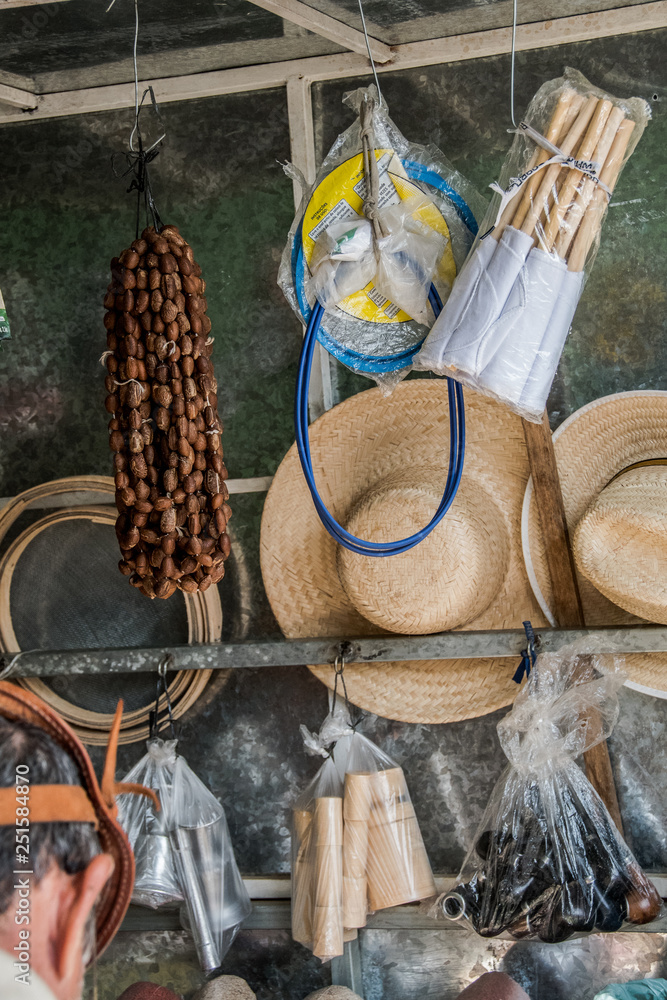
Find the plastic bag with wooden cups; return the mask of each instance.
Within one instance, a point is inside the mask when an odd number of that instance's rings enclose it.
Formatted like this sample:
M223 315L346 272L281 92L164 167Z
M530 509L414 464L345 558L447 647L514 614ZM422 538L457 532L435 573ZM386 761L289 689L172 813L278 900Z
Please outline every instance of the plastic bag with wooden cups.
M478 238L442 311L414 362L414 367L449 376L482 393L497 399L528 419L539 423L583 287L594 261L609 200L623 168L637 144L650 117L650 107L641 98L619 99L591 85L581 74L568 68L563 77L545 83L531 101L502 169L499 185L491 185L496 192Z
M370 912L426 898L435 894L433 877L402 769L363 735L350 730L338 740L332 752L294 806L292 846L292 936L324 961L343 954L344 942L354 938Z
M503 933L512 938L538 938L547 942L560 942L578 932L619 930L625 922L642 925L656 918L661 910L661 899L616 828L604 804L575 761L586 751L609 736L618 717L617 692L625 678L610 657L601 658L582 644L555 653L541 654L509 714L497 725L500 742L509 764L495 787L454 889L440 898L435 910L452 919L467 918L480 936L492 937Z

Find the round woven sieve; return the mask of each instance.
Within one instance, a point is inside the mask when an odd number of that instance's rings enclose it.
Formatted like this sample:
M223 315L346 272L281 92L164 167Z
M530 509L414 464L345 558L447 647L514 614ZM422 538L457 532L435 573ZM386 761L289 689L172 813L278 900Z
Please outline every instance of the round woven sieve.
M195 594L176 593L170 601L146 601L119 572L114 507L79 506L53 511L30 525L10 545L0 561L0 649L9 652L31 649L71 649L163 646L219 640L222 630L222 613L217 587ZM118 698L124 698L125 706L120 742L128 743L147 738L149 713L155 706L156 676L144 673L79 675L22 679L17 682L40 696L70 723L84 743L105 744ZM44 503L62 493L91 494L91 498L113 496L114 481L103 476L62 480L42 485L16 498L0 515L0 542L21 513L38 499ZM174 717L180 717L202 694L212 671L177 671L167 676ZM164 694L159 707L167 708Z

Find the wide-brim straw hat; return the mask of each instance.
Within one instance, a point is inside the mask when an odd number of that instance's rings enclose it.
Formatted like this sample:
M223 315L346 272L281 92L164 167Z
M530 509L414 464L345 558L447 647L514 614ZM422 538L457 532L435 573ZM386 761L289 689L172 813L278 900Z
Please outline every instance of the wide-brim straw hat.
M469 630L515 628L528 618L537 626L545 623L530 588L521 555L520 510L529 470L521 419L500 404L477 394L466 393L466 450L462 481L456 499L441 523L424 541L406 553L383 558L360 556L338 546L322 525L315 510L294 445L281 463L267 496L262 520L261 563L266 592L279 625L288 638L337 637L343 639L392 633L423 634L458 628ZM406 537L429 522L443 494L449 454L448 384L441 380L421 379L402 383L388 398L375 388L356 395L321 416L310 428L312 464L322 498L338 521L358 536L370 541L388 541ZM385 717L408 722L441 723L480 716L512 703L518 689L512 678L517 663L507 658L488 658L345 665L345 679L350 700L359 707ZM328 666L310 666L317 677L333 688L334 671Z
M621 626L660 621L667 624L667 465L640 464L667 460L667 391L634 391L610 395L593 401L575 412L554 432L553 439L567 521L572 542L586 627ZM532 486L529 481L524 500L522 532L526 565L533 589L545 616L555 625L552 592ZM625 658L630 687L667 698L667 654L632 654Z

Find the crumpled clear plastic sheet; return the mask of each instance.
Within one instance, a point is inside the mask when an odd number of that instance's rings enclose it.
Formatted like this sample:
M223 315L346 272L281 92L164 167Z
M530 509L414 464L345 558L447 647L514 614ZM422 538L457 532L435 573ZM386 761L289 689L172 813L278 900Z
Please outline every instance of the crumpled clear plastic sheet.
M415 368L451 376L471 388L502 401L525 418L539 423L582 290L595 258L611 192L651 116L648 104L641 98L619 99L596 87L575 70L567 69L564 76L544 83L531 102L503 166L499 185L492 185L496 193L480 231L480 235L450 297L413 364Z
M611 984L596 995L594 1000L667 1000L667 979L644 979L630 982Z
M151 881L145 884L141 894L147 899L156 898L160 890L175 884L182 894L171 899L184 899L189 925L202 969L208 973L219 968L241 925L251 910L251 903L236 863L224 811L220 803L190 768L184 758L176 754L177 741L148 740L149 752L129 774L125 780L139 780L139 775L160 795L160 832L167 831L171 852L168 867L169 883L166 876L167 865L149 868L156 851L146 853ZM132 842L140 847L155 829L122 801L132 796L119 796L119 817Z
M434 146L425 147L407 141L388 116L386 105L378 103L375 86L346 94L344 100L358 118L333 144L319 171L314 185L306 191L290 231L277 280L293 310L306 323L317 296L326 308L319 334L320 343L336 358L354 371L372 378L388 392L410 371L411 361L434 319L427 297L432 281L444 302L471 247L487 203ZM373 138L379 178L378 210L389 235L373 241L371 223L363 216L368 187L364 173L359 112L365 96L374 99ZM300 176L290 164L285 171L294 179Z
M435 896L433 877L402 769L367 738L351 729L347 717L343 716L336 735L336 716L329 716L317 738L302 728L308 752L328 755L318 772L294 804L292 818L292 936L324 961L343 954L344 943L356 937L358 929L364 927L369 912ZM332 753L327 754L328 739L336 739Z
M641 924L654 920L661 910L661 900L651 881L645 876L577 762L584 752L609 737L618 717L617 693L626 678L611 657L598 657L585 644L539 656L525 687L521 690L510 713L498 723L498 735L509 764L494 789L454 890L442 896L435 908L454 920L466 917L480 936L494 937L504 932L515 939L531 937L550 942L561 942L577 932L618 930L626 922Z
M118 796L118 819L127 835L135 857L135 879L132 897L132 903L156 909L162 906L181 901L183 897L178 881L166 820L165 808L158 812L150 799L143 796L125 794ZM177 758L176 751L177 741L156 738L146 741L147 753L130 771L123 780L132 783L138 783L155 790L161 803L168 802L171 796L173 776Z

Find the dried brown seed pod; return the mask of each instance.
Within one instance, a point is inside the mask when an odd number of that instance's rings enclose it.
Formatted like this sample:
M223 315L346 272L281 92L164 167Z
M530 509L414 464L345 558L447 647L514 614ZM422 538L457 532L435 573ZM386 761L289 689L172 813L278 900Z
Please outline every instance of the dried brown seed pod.
M163 274L170 274L178 270L177 260L169 250L167 245L167 250L161 254L159 265L160 269Z
M144 501L150 496L150 488L144 479L136 477L133 483L133 487L138 500Z
M168 253L168 249L169 249L167 240L163 236L158 236L153 243L153 249L156 254L161 255Z
M165 299L161 307L160 314L162 319L165 324L170 324L171 322L175 321L178 314L178 309L175 301L169 299Z
M160 519L160 527L163 534L167 534L174 530L176 526L176 511L173 506L163 512Z
M193 375L195 364L194 360L191 356L187 356L182 358L181 363L181 369L183 377L189 377Z
M122 402L127 406L131 408L138 407L142 400L142 389L141 384L137 381L133 380L122 386L120 393ZM132 442L130 438L130 448L132 451L143 450L132 447Z
M141 290L147 289L148 285L148 272L144 269L139 269L135 272L136 280L136 287Z
M130 471L137 479L145 479L147 475L147 461L142 453L143 449L138 452L133 454L130 459Z
M124 446L124 435L119 431L115 430L111 432L109 439L109 444L112 451L120 452Z
M158 287L152 291L151 296L151 302L150 300L151 309L155 314L159 314L162 308L164 298Z
M171 406L172 400L172 393L166 385L156 384L153 388L153 398L158 405L167 409Z
M188 593L194 593L198 591L199 587L197 581L191 576L187 575L180 578L179 585L180 589Z
M153 314L152 317L152 330L157 334L163 334L165 330L165 325L160 316Z
M139 253L132 249L123 251L120 256L120 262L128 268L132 269L136 268L139 262Z
M170 373L168 365L162 362L157 368L155 373L155 377L161 384L165 385L169 379Z

